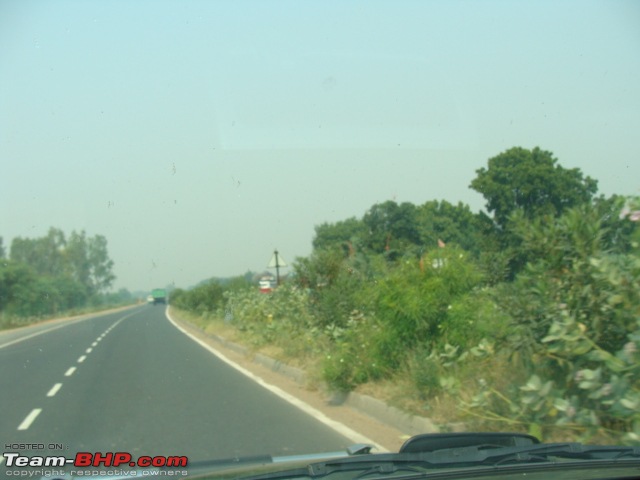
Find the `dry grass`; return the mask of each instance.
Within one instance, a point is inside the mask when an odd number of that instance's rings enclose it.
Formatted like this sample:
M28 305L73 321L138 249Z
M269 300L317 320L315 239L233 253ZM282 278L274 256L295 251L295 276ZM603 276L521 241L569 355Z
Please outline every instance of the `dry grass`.
M458 396L442 392L438 392L426 398L417 389L409 377L400 376L395 379L371 382L358 386L355 391L360 394L369 395L401 410L414 415L428 418L438 425L444 425L457 423L461 422L461 413L458 408Z
M170 308L172 315L173 315L181 320L199 328L204 332L210 335L217 335L224 338L229 341L242 344L242 333L232 326L225 323L224 320L217 317L200 315L173 307Z

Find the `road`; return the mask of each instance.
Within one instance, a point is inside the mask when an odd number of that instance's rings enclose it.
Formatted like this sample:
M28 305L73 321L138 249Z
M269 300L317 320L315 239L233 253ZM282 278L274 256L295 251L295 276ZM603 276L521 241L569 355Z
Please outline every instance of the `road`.
M190 461L260 454L285 455L341 450L353 442L238 372L180 331L167 320L163 306L142 305L129 310L100 315L50 330L22 329L19 334L0 335L0 409L0 441L4 447L8 444L60 444L73 456L77 451L100 452L128 452L134 455L187 455Z

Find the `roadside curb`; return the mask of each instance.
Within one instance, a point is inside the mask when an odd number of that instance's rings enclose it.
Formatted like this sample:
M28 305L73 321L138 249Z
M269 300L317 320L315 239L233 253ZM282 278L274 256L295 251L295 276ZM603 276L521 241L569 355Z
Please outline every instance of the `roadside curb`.
M426 433L438 433L441 429L429 419L407 413L382 401L367 395L350 392L343 394L335 393L328 403L332 405L342 405L347 406L392 427L397 429L409 436ZM252 362L267 368L276 373L291 379L300 385L306 385L307 375L304 370L291 366L260 353L254 353L248 348L230 341L219 335L205 332L202 328L180 318L180 323L185 323L226 348L251 359Z
M440 430L430 419L409 414L395 407L388 405L382 401L366 395L350 392L347 396L344 404L370 416L382 422L394 427L410 436L426 433L438 433Z

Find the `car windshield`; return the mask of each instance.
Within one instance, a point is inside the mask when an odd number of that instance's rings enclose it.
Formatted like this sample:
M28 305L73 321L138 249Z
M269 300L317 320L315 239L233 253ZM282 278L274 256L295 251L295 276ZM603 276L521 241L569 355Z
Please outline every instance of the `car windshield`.
M78 1L0 0L0 416L1 468L7 476L76 476L96 472L112 476L132 471L181 476L202 472L213 460L344 454L354 444L371 445L373 453L396 452L412 435L442 432L519 432L545 441L627 446L640 444L640 85L640 3L632 0L506 2L499 0L368 1L198 0Z

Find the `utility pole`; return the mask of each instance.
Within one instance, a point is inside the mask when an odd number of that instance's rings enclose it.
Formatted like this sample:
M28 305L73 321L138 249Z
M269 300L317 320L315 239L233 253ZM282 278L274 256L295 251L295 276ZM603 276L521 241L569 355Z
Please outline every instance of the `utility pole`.
M276 285L278 286L280 285L280 281L279 268L280 268L279 261L278 253L277 249L275 250L274 251L275 262L276 274Z
M280 276L279 271L280 267L288 266L282 258L281 258L277 249L275 248L274 253L268 266L270 268L276 268L276 285L279 286L280 282Z

